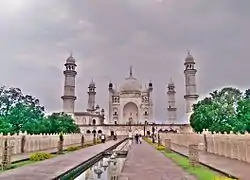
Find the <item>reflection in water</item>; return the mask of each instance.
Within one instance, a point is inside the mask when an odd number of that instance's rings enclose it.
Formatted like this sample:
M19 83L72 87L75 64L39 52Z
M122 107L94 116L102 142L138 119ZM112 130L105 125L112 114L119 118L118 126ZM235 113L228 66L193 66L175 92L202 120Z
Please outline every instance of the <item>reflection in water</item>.
M118 180L118 176L122 169L124 164L125 158L121 158L119 157L115 158L111 157L105 157L85 171L74 180Z

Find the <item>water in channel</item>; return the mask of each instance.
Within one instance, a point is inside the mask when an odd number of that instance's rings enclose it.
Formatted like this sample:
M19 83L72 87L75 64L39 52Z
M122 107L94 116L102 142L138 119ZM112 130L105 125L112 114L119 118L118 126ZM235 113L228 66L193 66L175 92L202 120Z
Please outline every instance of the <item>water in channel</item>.
M100 161L96 163L91 167L85 171L74 180L118 180L118 177L123 167L125 161L125 157L115 157L115 158L111 156L112 157L103 157Z

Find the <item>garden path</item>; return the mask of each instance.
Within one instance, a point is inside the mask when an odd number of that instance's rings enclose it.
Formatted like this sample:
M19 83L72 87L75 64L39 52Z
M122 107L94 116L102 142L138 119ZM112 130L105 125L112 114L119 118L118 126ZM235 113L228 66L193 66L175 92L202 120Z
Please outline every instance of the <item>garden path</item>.
M56 178L62 174L72 169L93 157L120 142L120 140L116 141L107 141L106 143L100 144L82 149L74 152L69 153L53 158L32 164L23 166L16 169L10 170L0 173L0 180L47 180Z
M167 158L161 153L158 151L152 146L144 141L140 144L133 143L129 152L122 171L120 179L125 180L196 180L196 178L195 177L190 175L177 165L171 160Z

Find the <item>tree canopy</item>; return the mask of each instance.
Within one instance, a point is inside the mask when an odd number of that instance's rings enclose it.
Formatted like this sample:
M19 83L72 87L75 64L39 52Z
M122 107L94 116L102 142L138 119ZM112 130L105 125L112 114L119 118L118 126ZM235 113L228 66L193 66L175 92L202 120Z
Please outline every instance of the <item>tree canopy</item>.
M246 132L250 132L250 89L247 89L243 94L239 89L231 87L225 87L220 90L216 90L211 93L208 97L206 97L193 106L193 112L190 118L190 123L193 129L197 132L202 132L204 128L214 132L220 132L224 133L225 132L229 133L230 131L243 133Z
M8 133L12 134L26 131L26 132L31 134L48 133L58 133L62 132L65 133L80 132L79 127L75 124L73 119L69 115L62 113L55 113L49 116L45 116L45 109L40 103L38 99L30 95L24 95L20 88L14 88L0 87L0 133L6 134Z

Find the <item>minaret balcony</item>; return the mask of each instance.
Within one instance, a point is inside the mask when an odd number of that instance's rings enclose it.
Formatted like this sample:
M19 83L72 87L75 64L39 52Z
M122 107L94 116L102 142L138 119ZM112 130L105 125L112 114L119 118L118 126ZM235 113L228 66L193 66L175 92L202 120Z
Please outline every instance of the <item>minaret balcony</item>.
M68 75L75 76L77 75L77 72L74 70L65 70L63 71L64 75Z
M184 73L188 74L191 73L189 74L193 74L197 73L197 69L186 69L185 68Z
M78 98L76 96L64 95L65 96L61 96L61 97L63 100L68 99L76 100Z
M198 99L199 95L195 94L191 94L187 95L184 95L184 99Z
M174 107L168 107L167 110L170 111L176 111L178 109Z

